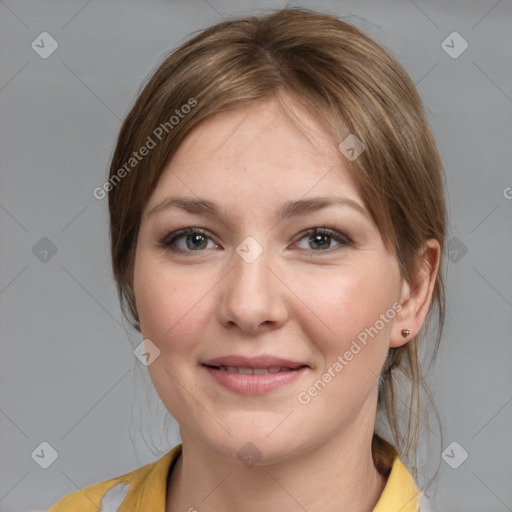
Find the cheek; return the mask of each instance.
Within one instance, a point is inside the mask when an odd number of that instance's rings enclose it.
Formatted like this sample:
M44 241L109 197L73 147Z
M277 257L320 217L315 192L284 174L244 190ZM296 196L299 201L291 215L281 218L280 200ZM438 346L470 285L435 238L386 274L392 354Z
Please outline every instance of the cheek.
M208 306L207 292L212 287L204 277L200 279L198 274L194 275L186 272L180 272L155 258L147 255L142 252L138 257L135 264L134 285L137 309L144 338L148 338L159 347L161 351L177 353L190 351L199 338L198 334L202 331L203 324L209 314L206 310Z
M136 260L134 278L134 289L143 338L151 340L160 350L160 355L147 368L155 389L169 412L179 423L185 425L190 419L190 411L194 411L195 403L189 398L197 393L194 389L197 384L190 378L197 363L195 353L201 346L201 341L205 331L204 322L212 312L206 311L208 297L207 292L213 286L206 281L184 272L177 272L176 268L172 269L153 255L141 251Z
M353 270L345 268L337 272L329 272L329 279L302 279L294 289L302 304L301 313L297 313L303 331L307 331L307 337L313 341L326 368L330 367L337 359L348 351L352 351L352 355L347 353L351 367L369 367L377 372L387 353L390 333L395 311L391 308L395 298L391 271L387 275L371 269L359 268ZM383 322L381 315L385 317Z
M299 403L307 406L304 410L309 415L313 414L324 422L330 423L335 430L358 415L366 402L376 398L378 378L389 348L389 338L394 312L391 308L393 301L389 280L385 282L363 272L330 280L321 292L317 287L313 293L306 294L306 288L301 287L298 294L309 307L303 309L301 329L310 341L319 365L314 376L297 397ZM387 322L380 320L380 315L388 313Z

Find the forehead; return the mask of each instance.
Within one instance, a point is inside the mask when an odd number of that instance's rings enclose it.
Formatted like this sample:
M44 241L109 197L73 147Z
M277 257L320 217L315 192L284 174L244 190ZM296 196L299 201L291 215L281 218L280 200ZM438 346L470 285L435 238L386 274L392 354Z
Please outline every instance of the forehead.
M226 158L250 162L251 157L257 156L258 160L277 161L295 161L294 154L309 155L315 158L321 157L332 160L339 159L335 135L327 129L328 125L318 115L306 110L290 98L279 100L274 98L256 102L231 110L215 114L201 123L183 141L173 159L172 166L176 168L183 164L183 158L186 154L186 164L190 165L197 161L212 158L216 161ZM280 152L279 147L283 148Z
M322 117L304 109L288 97L283 105L276 99L255 102L239 108L215 114L198 125L185 138L164 171L148 205L148 209L169 194L181 193L211 198L217 202L246 201L247 207L253 200L262 207L261 198L277 203L284 199L296 199L312 195L332 195L338 193L355 200L361 198L348 166L348 162L338 149L339 141Z

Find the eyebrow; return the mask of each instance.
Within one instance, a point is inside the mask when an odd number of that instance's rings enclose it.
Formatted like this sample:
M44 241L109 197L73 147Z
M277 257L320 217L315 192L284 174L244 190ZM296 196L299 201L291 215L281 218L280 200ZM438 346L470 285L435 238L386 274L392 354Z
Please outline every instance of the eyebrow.
M370 219L370 214L364 207L354 200L341 196L325 196L286 202L277 209L276 214L276 218L278 222L297 216L301 216L326 208L334 206L347 206L357 211L364 216ZM190 213L215 216L225 221L225 217L216 203L205 199L198 199L182 197L168 197L149 211L148 216L172 207L176 207L185 210Z

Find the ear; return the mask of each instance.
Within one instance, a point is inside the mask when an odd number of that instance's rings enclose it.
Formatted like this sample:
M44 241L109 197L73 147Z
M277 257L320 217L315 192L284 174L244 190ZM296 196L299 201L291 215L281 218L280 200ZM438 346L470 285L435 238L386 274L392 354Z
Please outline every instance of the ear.
M404 345L418 334L423 324L429 309L432 299L433 292L439 269L442 253L440 245L438 241L434 239L428 239L421 253L418 257L417 271L411 283L404 280L401 288L400 303L402 307L398 313L393 326L390 342L390 347L399 347ZM405 337L401 332L404 329L410 330L410 334Z

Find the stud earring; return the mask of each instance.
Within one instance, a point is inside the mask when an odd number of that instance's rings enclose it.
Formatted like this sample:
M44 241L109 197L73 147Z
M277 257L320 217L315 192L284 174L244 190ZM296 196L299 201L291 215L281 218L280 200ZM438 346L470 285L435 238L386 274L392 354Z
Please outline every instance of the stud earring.
M405 338L407 338L410 334L410 330L406 329L403 329L401 332L402 336Z

